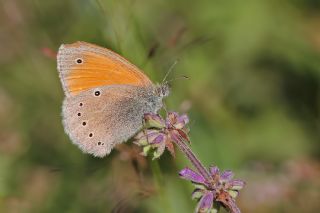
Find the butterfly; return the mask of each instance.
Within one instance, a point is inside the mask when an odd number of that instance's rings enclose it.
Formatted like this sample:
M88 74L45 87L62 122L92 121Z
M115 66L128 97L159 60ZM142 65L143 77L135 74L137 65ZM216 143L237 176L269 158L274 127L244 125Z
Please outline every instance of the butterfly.
M127 140L136 134L143 127L143 118L145 113L156 113L163 107L163 98L169 95L169 88L167 83L157 84L153 84L149 78L139 69L124 58L110 50L93 44L78 41L72 44L64 44L60 46L57 56L57 66L65 97L63 102L62 111L63 123L65 131L69 136L72 142L80 148L84 153L88 153L98 157L103 157L110 153L114 146Z

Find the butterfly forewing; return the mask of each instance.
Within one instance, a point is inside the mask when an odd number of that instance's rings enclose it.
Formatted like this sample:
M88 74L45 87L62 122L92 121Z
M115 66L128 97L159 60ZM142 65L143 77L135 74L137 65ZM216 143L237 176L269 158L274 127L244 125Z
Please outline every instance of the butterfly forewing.
M58 64L58 69L60 73L60 76L66 95L75 95L83 91L101 86L112 85L121 85L119 84L132 85L145 87L152 84L148 77L141 72L138 68L119 55L107 49L91 44L83 42L77 42L73 44L61 45L57 56Z

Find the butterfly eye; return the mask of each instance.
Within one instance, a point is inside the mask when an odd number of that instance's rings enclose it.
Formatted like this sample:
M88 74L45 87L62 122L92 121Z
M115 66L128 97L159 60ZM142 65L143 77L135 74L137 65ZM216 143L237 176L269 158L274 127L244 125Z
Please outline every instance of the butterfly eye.
M83 62L84 61L80 58L76 59L76 61L77 64L82 64Z

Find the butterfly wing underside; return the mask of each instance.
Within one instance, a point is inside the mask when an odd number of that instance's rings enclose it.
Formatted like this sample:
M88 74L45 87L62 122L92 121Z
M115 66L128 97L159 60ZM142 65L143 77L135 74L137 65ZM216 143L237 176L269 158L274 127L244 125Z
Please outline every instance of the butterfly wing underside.
M142 126L142 122L143 114L149 112L156 112L160 107L160 101L157 106L153 105L146 105L152 95L152 92L136 86L118 85L120 86L107 86L96 89L92 89L82 93L75 98L65 98L63 109L64 121L65 129L74 143L80 147L84 152L92 154L99 157L102 157L109 153L115 145L127 140L135 134ZM99 96L94 96L97 91L101 92Z
M72 44L65 44L60 46L57 57L59 74L60 72L60 77L66 96L76 95L83 91L100 86L113 85L132 85L144 87L152 85L152 83L147 76L142 73L139 69L124 58L108 49L84 42L76 42Z
M144 113L151 112L156 112L162 107L162 99L154 94L154 86L147 76L142 73L139 69L122 57L107 49L95 45L82 42L77 42L73 44L61 45L57 58L60 77L66 96L63 105L63 122L66 132L70 137L73 143L79 146L85 153L89 153L95 156L102 157L109 153L115 145L127 140L135 134L142 126L142 121Z

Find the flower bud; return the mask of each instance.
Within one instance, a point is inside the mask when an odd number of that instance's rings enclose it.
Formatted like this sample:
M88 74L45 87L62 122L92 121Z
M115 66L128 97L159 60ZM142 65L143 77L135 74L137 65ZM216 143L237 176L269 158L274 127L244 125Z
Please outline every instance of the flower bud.
M150 113L146 113L144 116L145 121L147 128L156 128L160 129L165 127L165 122L159 115Z

